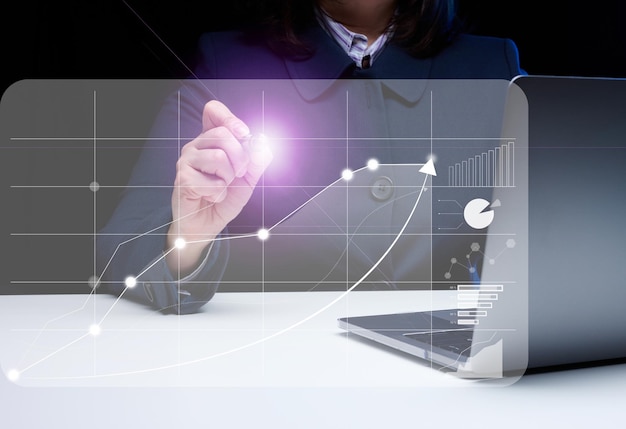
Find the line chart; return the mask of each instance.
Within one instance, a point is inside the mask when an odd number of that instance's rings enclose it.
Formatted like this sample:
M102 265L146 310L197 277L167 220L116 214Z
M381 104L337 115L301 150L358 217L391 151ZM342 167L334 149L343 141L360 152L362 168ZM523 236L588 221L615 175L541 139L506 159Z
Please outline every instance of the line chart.
M347 294L351 292L362 283L369 274L377 268L380 263L389 253L404 231L411 220L414 213L420 201L428 180L428 176L433 174L434 170L432 162L421 167L420 170L425 176L412 210L399 233L395 238L391 245L374 265L356 282L340 295L318 310L297 322L279 331L247 344L215 354L191 361L183 362L178 362L167 367L149 368L139 371L134 371L133 374L144 372L152 372L206 361L234 353L257 345L270 340L294 329L320 314L343 299ZM130 373L115 373L90 376L80 376L79 378L84 379L106 377L113 377L127 375ZM55 354L83 339L87 337L86 333L75 340L60 348ZM13 370L21 374L46 359L50 355L22 370ZM102 324L112 309L113 305L98 324L98 326ZM121 297L121 294L116 301L116 304ZM274 225L270 230L274 228L279 225Z

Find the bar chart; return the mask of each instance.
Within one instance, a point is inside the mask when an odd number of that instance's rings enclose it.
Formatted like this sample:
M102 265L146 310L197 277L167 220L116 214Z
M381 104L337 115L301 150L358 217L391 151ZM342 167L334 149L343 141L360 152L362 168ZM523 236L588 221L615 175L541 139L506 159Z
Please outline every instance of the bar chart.
M448 166L448 186L455 187L515 187L514 175L515 145L514 141L508 141L495 148Z
M479 325L480 319L488 316L488 311L493 308L495 302L498 300L499 294L503 292L503 285L499 284L498 285L492 284L486 285L461 284L457 286L457 297L458 305L457 318L458 325Z

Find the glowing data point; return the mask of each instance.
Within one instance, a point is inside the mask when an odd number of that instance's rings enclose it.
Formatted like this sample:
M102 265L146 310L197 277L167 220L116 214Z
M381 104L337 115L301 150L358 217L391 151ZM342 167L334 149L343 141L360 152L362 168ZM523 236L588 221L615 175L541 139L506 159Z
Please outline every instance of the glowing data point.
M269 235L269 231L266 229L260 229L257 233L257 235L259 239L264 241L268 239Z
M9 370L7 374L7 378L12 382L16 382L19 379L20 375L19 371L12 369L13 370Z
M89 332L92 336L96 336L100 334L101 332L101 328L99 325L95 324L94 324L89 327Z
M353 177L354 174L352 170L348 169L346 169L342 171L342 178L346 181L350 181Z
M99 183L94 181L90 183L89 188L92 192L96 192L98 191L100 187Z
M183 249L186 245L186 240L182 238L177 238L174 243L175 247L178 249Z
M367 168L372 171L374 171L378 169L379 165L379 161L376 159L370 159L367 163Z
M130 276L125 279L125 286L129 288L133 288L136 286L137 282L136 278L131 276Z

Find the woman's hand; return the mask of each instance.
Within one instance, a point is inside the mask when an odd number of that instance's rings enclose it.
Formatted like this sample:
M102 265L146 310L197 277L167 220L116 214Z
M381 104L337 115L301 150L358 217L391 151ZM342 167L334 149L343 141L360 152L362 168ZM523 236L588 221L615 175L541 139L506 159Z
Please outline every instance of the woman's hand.
M176 271L180 266L180 272L184 274L192 271L198 263L203 250L241 211L250 198L255 187L272 158L271 152L267 149L253 150L242 143L250 134L248 127L223 104L217 101L210 101L205 105L203 113L203 130L201 134L182 148L181 155L177 163L177 170L172 199L173 222L168 229L167 244L169 248L175 247L177 238L185 240L185 247L168 254L167 260L169 268Z

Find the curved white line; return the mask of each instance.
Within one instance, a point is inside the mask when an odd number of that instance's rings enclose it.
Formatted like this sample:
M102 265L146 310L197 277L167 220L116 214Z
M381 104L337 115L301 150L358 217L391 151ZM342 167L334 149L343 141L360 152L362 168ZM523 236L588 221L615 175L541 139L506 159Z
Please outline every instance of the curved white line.
M348 289L329 303L313 313L297 322L270 335L257 340L229 350L201 358L179 363L152 368L147 368L142 370L104 374L82 376L60 377L46 377L41 379L62 379L66 380L75 379L89 379L115 377L119 376L140 374L165 370L195 364L238 352L262 343L279 336L294 329L310 320L328 309L346 296L363 282L378 266L382 261L391 251L406 229L415 212L420 201L428 179L428 175L426 175L418 196L412 209L407 219L389 247L372 267L356 282Z

